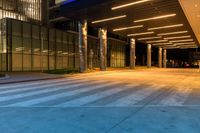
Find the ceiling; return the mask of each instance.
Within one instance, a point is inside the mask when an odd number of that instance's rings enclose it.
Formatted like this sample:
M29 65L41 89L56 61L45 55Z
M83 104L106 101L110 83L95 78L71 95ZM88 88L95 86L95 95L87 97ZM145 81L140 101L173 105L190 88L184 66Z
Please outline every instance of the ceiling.
M180 3L185 14L195 34L200 44L200 0L179 0L179 4Z
M91 1L87 0L80 0L76 2L68 5L62 6L59 13L66 17L81 20L79 19L84 19L88 20L90 26L99 28L100 27L107 28L110 32L131 38L135 38L138 41L145 43L149 43L155 46L162 47L167 49L182 48L196 48L199 43L193 31L186 17L178 0L95 0ZM114 10L111 9L114 7L124 5L135 2L139 2L141 1L147 1L142 3L141 3ZM167 26L171 26L173 25L179 25L179 27L174 27L162 29L148 29L151 28ZM95 21L109 19L113 19L113 17L119 17L120 16L123 18L120 18L99 23L95 23ZM157 19L164 15L171 15L171 17L161 18L163 19ZM152 19L152 17L158 17L155 19L146 21L143 20L149 18ZM120 31L113 31L114 29L118 29L123 27L124 29ZM158 35L164 33L174 33L169 35ZM133 22L136 20L141 20L142 18L143 22ZM133 26L139 26L137 28L128 29ZM143 34L147 32L153 32L150 34ZM179 0L182 1L192 1L190 0ZM195 30L200 28L194 27ZM142 33L143 35L139 35L138 33ZM194 26L198 24L193 23ZM174 32L182 32L180 33L176 33ZM196 32L199 33L199 30Z

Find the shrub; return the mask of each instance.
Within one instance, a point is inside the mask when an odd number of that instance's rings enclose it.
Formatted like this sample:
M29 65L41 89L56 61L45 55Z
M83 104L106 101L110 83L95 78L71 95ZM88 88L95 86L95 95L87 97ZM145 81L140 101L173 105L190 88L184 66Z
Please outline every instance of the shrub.
M75 69L61 69L59 70L50 70L44 71L45 73L52 74L68 74L79 73L79 70Z
M5 77L5 75L1 74L0 73L0 77Z

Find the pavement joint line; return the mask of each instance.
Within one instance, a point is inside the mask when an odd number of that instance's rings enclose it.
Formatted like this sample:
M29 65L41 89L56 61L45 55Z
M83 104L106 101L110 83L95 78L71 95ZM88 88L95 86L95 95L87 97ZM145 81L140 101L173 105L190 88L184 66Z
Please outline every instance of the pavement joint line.
M103 106L69 106L65 107L67 106L64 107L60 106L61 107L55 106L0 106L0 108L137 108L145 105L136 105L134 106L105 106L107 107ZM176 107L200 107L200 105L148 105L144 107L147 108L145 107L149 108L147 107L152 108L167 107L173 107L171 108Z
M110 128L106 131L105 132L105 133L109 133L111 131L115 128L117 127L125 121L129 119L130 118L143 109L147 107L147 105L151 103L153 101L158 97L163 94L162 90L160 93L155 96L151 97L152 98L147 100L150 100L143 104L145 105L141 106L140 107L140 108L135 111L134 111L122 119L122 120L115 124Z

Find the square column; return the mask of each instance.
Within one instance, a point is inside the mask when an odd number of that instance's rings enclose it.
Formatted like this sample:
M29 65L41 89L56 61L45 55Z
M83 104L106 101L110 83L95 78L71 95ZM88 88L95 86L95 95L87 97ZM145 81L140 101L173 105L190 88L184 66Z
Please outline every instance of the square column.
M147 68L151 68L151 44L147 44Z
M135 39L132 38L130 42L130 69L134 69L135 67L135 62L136 64L135 57L135 48L136 44Z
M158 53L158 67L161 68L162 68L162 48L159 48Z
M163 54L163 67L166 68L167 68L167 51L168 50L164 49Z
M87 71L87 21L81 21L83 22L79 22L79 50L80 66L80 72L82 73Z
M100 70L102 71L106 71L107 63L107 30L105 29L100 28L99 31L100 45Z

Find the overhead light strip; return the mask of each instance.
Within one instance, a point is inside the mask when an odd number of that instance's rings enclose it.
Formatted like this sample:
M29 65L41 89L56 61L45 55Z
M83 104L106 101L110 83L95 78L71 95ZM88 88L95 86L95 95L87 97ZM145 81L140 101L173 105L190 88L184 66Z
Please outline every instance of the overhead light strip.
M118 16L104 19L93 21L92 24L94 24L108 21L119 19L127 17L127 15L120 15L122 16Z
M188 31L178 31L180 32L176 32L164 33L158 34L158 36L173 35L178 34L188 33Z
M128 37L133 36L145 35L149 34L153 34L155 32L145 32L141 33L129 34L127 35Z
M140 41L145 40L149 40L163 38L161 37L145 37L147 38L142 38L136 39Z
M148 41L145 43L156 43L163 42L167 42L169 40L158 40L156 41Z
M135 23L147 21L161 19L171 17L173 17L177 15L175 14L168 14L166 15L158 16L144 19L136 20L134 21Z
M170 25L159 27L150 28L148 29L149 31L153 30L164 29L170 28L179 27L183 26L183 24L178 24L174 25Z
M130 29L141 28L143 27L143 25L139 25L137 26L133 26L120 28L113 29L114 33L116 31L121 31Z
M188 49L195 48L199 48L196 46L192 47L192 46L188 47L180 47L180 49Z
M170 45L171 44L172 46L172 43L154 43L156 44L152 44L156 46L157 45Z
M175 45L184 45L191 44L195 44L195 42L190 42L188 43L175 43Z
M192 37L190 35L188 36L181 36L173 37L163 38L167 40L175 39L188 38Z
M181 40L169 41L173 43L182 42L186 42L195 41L192 39L187 39L185 40Z
M194 45L178 45L181 47L197 47L196 44Z
M124 8L135 5L140 4L142 3L152 1L150 0L142 0L134 2L133 2L125 4L124 4L110 8L113 10L115 10L119 9Z

